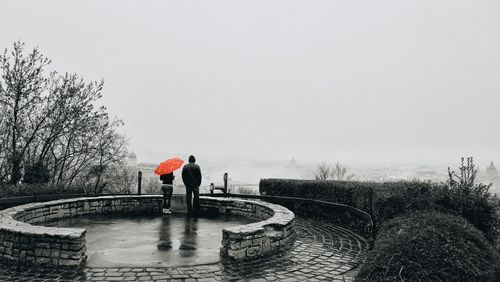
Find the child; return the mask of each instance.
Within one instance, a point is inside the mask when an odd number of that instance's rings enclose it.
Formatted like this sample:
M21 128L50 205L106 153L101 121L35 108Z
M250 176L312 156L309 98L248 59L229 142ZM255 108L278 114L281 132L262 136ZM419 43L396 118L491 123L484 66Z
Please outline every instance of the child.
M161 188L163 192L163 214L171 214L170 208L171 206L171 199L173 191L173 181L175 177L172 172L170 173L161 175L159 179L163 182Z

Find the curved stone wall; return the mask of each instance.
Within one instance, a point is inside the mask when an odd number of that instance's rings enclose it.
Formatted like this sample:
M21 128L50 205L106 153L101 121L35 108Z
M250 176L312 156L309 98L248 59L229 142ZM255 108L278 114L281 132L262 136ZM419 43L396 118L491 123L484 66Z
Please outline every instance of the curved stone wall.
M58 200L42 203L34 203L15 207L0 211L0 258L10 261L29 264L59 266L77 266L83 264L86 259L85 249L86 237L86 230L79 228L60 228L30 225L56 219L85 215L117 213L127 214L134 213L161 213L162 196L158 195L150 195L134 196L115 196L93 197ZM202 211L208 213L228 213L242 215L263 221L237 227L223 229L223 236L221 254L226 257L237 259L244 259L263 255L267 253L276 251L291 245L295 239L294 222L294 214L286 208L270 203L229 198L222 198L200 197ZM185 212L185 197L181 195L173 195L172 202L172 211L177 212Z
M269 253L288 248L292 245L296 238L294 213L282 206L265 202L261 202L229 198L205 198L202 204L204 209L216 208L222 213L229 213L242 215L254 218L262 221L240 226L223 229L223 237L221 251L221 255L235 259L243 259L257 257Z

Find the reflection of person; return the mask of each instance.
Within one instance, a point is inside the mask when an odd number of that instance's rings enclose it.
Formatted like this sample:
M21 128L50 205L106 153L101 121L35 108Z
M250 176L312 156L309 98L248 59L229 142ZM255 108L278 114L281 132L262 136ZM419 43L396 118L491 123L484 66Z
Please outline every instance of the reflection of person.
M192 218L186 217L185 220L184 232L181 240L181 244L179 248L180 250L180 255L184 257L187 257L195 255L196 248L197 244L197 229L198 219L196 218Z
M162 217L162 220L159 231L159 241L157 247L158 250L163 251L169 250L172 248L172 244L170 226L170 217Z
M193 205L194 207L194 215L198 216L200 211L199 194L199 187L201 184L202 177L200 167L195 163L196 161L195 157L192 154L189 158L189 163L184 166L182 172L182 178L186 188L186 198L187 210L188 214L193 214ZM194 198L192 200L193 194Z
M160 175L160 179L162 182L162 186L161 188L163 192L163 214L169 214L171 213L170 209L171 205L171 199L173 191L173 181L175 177L172 172L171 173Z

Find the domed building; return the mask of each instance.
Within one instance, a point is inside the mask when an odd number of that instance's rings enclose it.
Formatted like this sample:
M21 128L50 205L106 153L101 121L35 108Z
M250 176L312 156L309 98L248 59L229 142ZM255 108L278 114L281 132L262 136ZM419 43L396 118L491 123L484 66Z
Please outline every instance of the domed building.
M491 161L490 165L486 168L485 176L487 181L490 183L496 183L498 179L498 172L492 161Z
M132 153L131 151L127 157L127 167L132 168L137 168L137 158L136 154L132 151Z

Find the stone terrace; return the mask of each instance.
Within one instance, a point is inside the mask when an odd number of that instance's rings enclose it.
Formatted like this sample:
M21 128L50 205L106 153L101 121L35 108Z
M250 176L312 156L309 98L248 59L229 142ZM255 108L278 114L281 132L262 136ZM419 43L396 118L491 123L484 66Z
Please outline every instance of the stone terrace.
M59 228L39 226L33 226L29 223L39 223L54 219L93 214L122 213L160 213L162 197L157 195L145 195L141 196L114 196L81 198L60 200L43 203L33 203L0 211L0 257L5 260L23 264L58 266L77 266L82 264L86 261L85 246L86 229L78 228ZM200 197L202 209L208 212L225 213L232 213L254 218L262 221L238 227L223 229L223 243L221 249L221 255L234 259L244 259L261 256L290 247L295 239L294 223L294 214L286 208L269 203L229 198L220 198ZM181 211L184 206L184 197L176 194L173 200L173 210Z
M188 282L233 281L352 281L356 273L356 267L363 261L367 245L365 240L348 230L344 229L324 220L297 218L295 229L298 237L288 252L281 252L244 261L232 260L225 260L220 263L204 265L187 266L171 268L161 268L157 267L143 268L132 267L122 268L88 268L84 266L76 268L45 268L6 266L0 269L0 281L127 281L184 281Z

